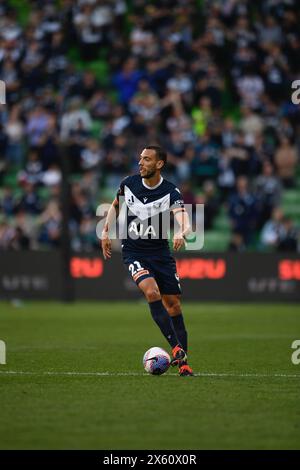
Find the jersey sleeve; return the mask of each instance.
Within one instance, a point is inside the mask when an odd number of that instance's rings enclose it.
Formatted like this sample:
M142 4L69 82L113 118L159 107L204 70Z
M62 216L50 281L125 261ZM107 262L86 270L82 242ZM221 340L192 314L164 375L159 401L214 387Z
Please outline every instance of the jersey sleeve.
M185 207L184 205L184 201L181 193L179 189L177 188L175 188L171 191L170 196L170 210L174 212L180 211L184 211Z
M128 178L127 176L126 178L124 178L121 182L116 194L116 199L118 203L119 206L119 198L122 196L124 196L124 189L126 182Z

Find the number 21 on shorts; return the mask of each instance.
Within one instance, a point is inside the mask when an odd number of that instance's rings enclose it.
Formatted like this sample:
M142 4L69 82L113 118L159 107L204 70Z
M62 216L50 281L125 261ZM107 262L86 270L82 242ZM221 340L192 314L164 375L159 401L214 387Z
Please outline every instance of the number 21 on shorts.
M138 261L134 261L134 262L130 264L128 268L134 281L137 281L138 278L144 275L148 275L149 273L149 271L141 266L141 263Z

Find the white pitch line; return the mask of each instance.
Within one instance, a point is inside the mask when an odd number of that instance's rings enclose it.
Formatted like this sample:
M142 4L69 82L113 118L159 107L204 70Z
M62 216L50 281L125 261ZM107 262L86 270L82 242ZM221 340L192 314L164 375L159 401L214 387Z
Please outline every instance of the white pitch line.
M148 376L151 375L146 373L128 372L72 372L43 371L39 372L23 371L0 371L0 375L20 375L43 376L93 376L104 377L133 376ZM241 378L245 377L252 378L300 378L300 374L285 374L281 373L275 374L264 374L242 373L214 373L204 372L202 373L194 373L194 376L203 377L226 377ZM173 376L178 376L178 374L172 373L167 374Z

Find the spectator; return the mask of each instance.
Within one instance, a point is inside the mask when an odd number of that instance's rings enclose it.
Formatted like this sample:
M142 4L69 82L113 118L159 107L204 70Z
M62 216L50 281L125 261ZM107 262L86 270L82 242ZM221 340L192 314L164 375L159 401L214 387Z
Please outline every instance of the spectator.
M133 28L130 35L131 51L133 55L139 57L144 56L145 52L149 56L148 48L152 46L153 42L153 34L150 30L145 28L145 20L144 18L136 16L132 18L133 24Z
M269 161L265 161L263 165L263 169L262 174L257 177L254 184L254 191L258 200L260 208L260 215L258 223L258 227L261 228L270 217L272 212L273 208L280 205L281 199L282 187L279 179L274 173L274 169L272 165Z
M33 147L38 146L40 139L47 130L50 122L48 113L43 107L38 106L30 112L26 128L26 131L30 146Z
M277 42L267 47L268 53L265 59L262 68L264 75L266 86L266 91L274 103L279 103L287 97L287 85L286 87L287 79L288 65L286 57Z
M90 101L90 103L91 115L93 119L105 120L109 119L112 115L112 102L109 96L101 89L97 89L97 90L93 95Z
M11 224L15 228L19 228L24 236L29 239L28 247L35 249L38 248L36 241L37 222L38 216L37 217L33 214L30 214L22 209L18 209L20 210L15 210L15 217Z
M236 178L233 170L231 164L231 160L229 156L224 152L220 157L218 164L218 176L217 180L221 195L221 202L225 202L234 191Z
M28 155L28 160L25 166L24 170L21 170L18 175L18 180L20 184L30 183L33 185L37 185L42 182L43 177L41 161L39 159L37 150L31 150Z
M24 147L22 142L24 133L24 126L22 121L20 118L20 105L14 105L11 110L5 127L6 134L8 138L6 154L9 164L20 165L23 163L24 151Z
M207 180L203 185L203 197L198 201L204 205L204 226L205 230L209 230L213 228L214 221L219 211L220 204L219 203L219 199L216 193L216 188L214 182Z
M11 249L11 247L12 241L15 235L15 230L4 220L0 220L0 250L6 250Z
M60 242L62 216L57 203L54 201L49 201L48 205L41 215L39 221L40 225L39 242L43 245L54 247L59 246Z
M248 179L244 176L239 176L237 180L236 191L229 199L229 218L230 216L233 231L241 235L245 244L248 245L252 242L256 227L257 205L257 201L253 193L249 189Z
M124 130L128 127L131 121L130 117L129 116L125 110L123 106L120 105L115 107L113 111L112 128L112 133L114 136L118 136L122 134Z
M166 121L166 126L170 134L175 131L180 132L180 139L185 143L190 143L194 140L194 136L192 128L192 122L189 116L185 113L183 108L180 102L172 107L171 115Z
M96 173L93 169L89 169L84 172L80 181L80 187L88 196L90 200L92 200L96 205L99 197L98 193L99 191L99 174Z
M40 138L38 144L37 148L43 171L46 171L52 165L58 164L60 159L60 154L59 145L60 145L57 127L57 120L54 114L50 114L49 117L48 127L46 131Z
M180 65L179 64L173 73L172 76L167 82L167 88L172 91L176 91L182 95L184 100L184 95L189 93L191 91L193 83L189 77L185 72L184 67L180 67Z
M248 146L253 146L255 142L256 136L262 133L264 128L264 123L262 117L258 114L253 111L248 106L242 106L241 109L242 114L242 118L240 122L240 128L243 133L245 137L245 144Z
M76 83L74 87L72 88L72 92L75 96L79 96L84 102L86 102L92 99L95 94L98 90L98 84L95 75L90 71L86 71L88 72L84 72L82 77L80 81Z
M187 204L194 205L194 204L199 203L200 205L201 201L198 199L197 199L195 195L191 185L189 182L185 182L180 186L180 190L184 201L186 205Z
M42 205L40 199L38 195L35 187L33 183L29 182L25 182L24 187L24 192L19 201L16 205L16 210L22 210L28 213L28 214L35 215L40 214L40 213L42 209Z
M236 127L234 122L232 118L227 117L224 121L223 126L221 137L221 139L222 147L225 149L233 146L236 136Z
M273 208L271 219L268 220L263 227L261 234L260 240L263 248L276 249L280 238L280 234L282 231L283 212L279 207Z
M84 170L98 169L99 168L99 164L102 160L102 156L99 145L97 140L93 139L91 139L86 142L86 146L81 152L81 168Z
M30 240L28 236L26 236L26 235L20 227L16 227L13 234L12 238L10 242L10 249L17 250L25 250L29 249L30 245Z
M189 180L191 175L191 166L192 162L195 157L195 153L194 149L190 146L186 145L180 138L179 132L173 131L168 142L167 147L169 152L168 159L168 169L165 171L169 172L168 178L173 179L175 184L180 184ZM175 173L175 179L174 176L174 171Z
M84 108L81 99L76 97L72 99L69 103L67 111L62 115L61 128L61 134L60 136L63 142L72 136L72 131L84 130L82 131L90 131L92 124L92 122L89 111Z
M128 173L130 166L130 162L128 154L129 153L127 145L128 145L128 141L124 135L118 135L114 140L113 146L109 152L108 150L106 157L104 161L104 169L107 176L107 184L109 187L116 188L118 185L120 180Z
M263 45L272 43L277 44L281 43L282 41L282 31L276 20L273 15L268 15L265 19L265 21L259 27L259 42Z
M245 136L240 132L236 134L233 144L225 150L225 154L227 158L231 160L231 167L236 177L243 175L248 175L250 167L249 163L250 159L250 154L248 146L245 143Z
M196 135L200 137L204 135L208 127L210 120L212 116L212 109L210 97L204 96L200 99L198 108L194 108L192 111L192 116L194 123L193 129Z
M282 229L279 235L278 243L277 247L277 251L282 252L298 252L299 236L299 232L294 225L292 220L288 217L284 217L282 221Z
M79 229L79 244L80 250L89 251L93 250L98 249L99 245L99 241L97 238L95 228L94 219L92 215L84 215L81 221Z
M246 251L246 247L243 236L238 232L233 232L228 247L228 251L231 252L242 252Z
M150 89L149 82L143 78L138 84L138 88L137 92L132 99L129 108L131 113L141 115L146 123L151 123L156 117L160 110L160 106L159 99L156 93Z
M137 91L139 80L143 77L143 73L137 68L137 63L135 58L131 57L123 64L122 70L115 74L113 82L117 89L119 93L120 102L125 106L129 105L130 100L134 96Z
M277 168L278 175L283 183L284 187L289 188L293 187L295 183L294 180L295 176L296 166L298 162L298 157L296 149L291 143L290 139L283 134L280 138L280 143L278 148L275 153L274 157L274 161Z
M94 60L97 56L103 40L103 34L100 26L94 25L92 24L93 12L93 8L92 4L86 3L82 3L79 10L74 16L74 24L77 38L80 48L82 57L85 61Z
M259 111L261 108L261 99L265 89L263 80L259 74L255 73L253 69L249 67L245 75L237 79L236 84L237 90L240 96L242 105L246 106L253 110Z
M3 126L0 121L0 183L1 183L2 178L5 173L7 165L7 162L5 161L5 157L7 149L8 143L8 137L6 133L3 129Z
M211 134L208 130L204 135L201 140L199 139L195 149L195 157L192 163L192 170L196 184L200 186L205 180L213 180L217 178L218 172L218 166L219 150L218 146L212 138Z
M62 177L60 168L55 164L51 165L50 165L48 169L44 172L42 179L43 184L48 187L55 186L59 184L60 184Z
M2 197L0 200L0 208L3 212L5 216L9 217L13 215L15 211L15 199L13 193L12 188L8 186L3 188L3 192Z
M1 79L5 83L6 89L6 93L7 103L13 105L19 99L21 82L20 77L16 68L14 62L11 58L4 56L4 60L1 69Z

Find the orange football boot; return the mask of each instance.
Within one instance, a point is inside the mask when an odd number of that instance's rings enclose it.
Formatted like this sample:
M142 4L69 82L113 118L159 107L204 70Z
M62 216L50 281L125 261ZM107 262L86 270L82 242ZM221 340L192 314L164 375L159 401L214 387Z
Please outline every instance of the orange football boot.
M179 375L182 376L194 376L193 370L191 368L188 364L185 364L179 367Z
M173 358L171 362L171 366L179 366L183 363L187 361L187 356L185 352L180 345L176 345L172 350L172 354Z

